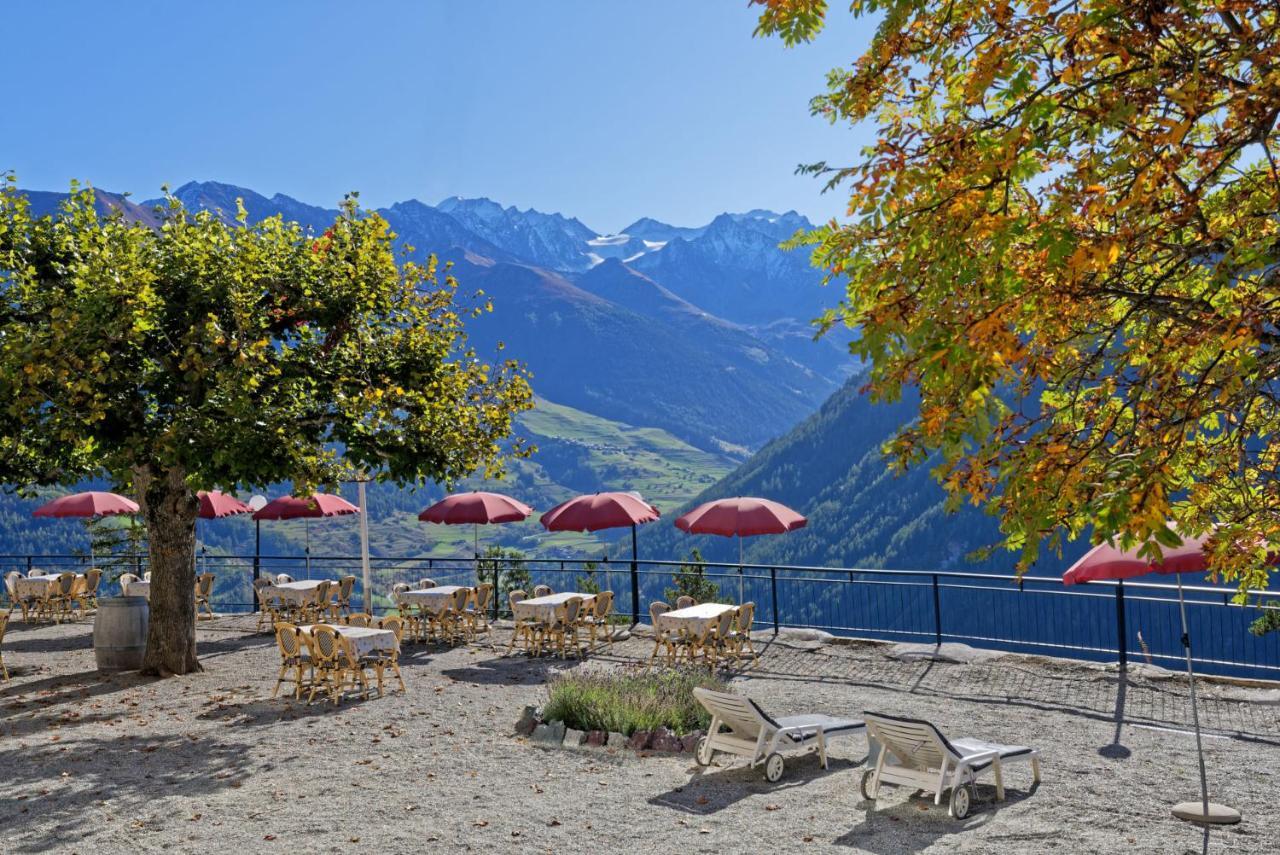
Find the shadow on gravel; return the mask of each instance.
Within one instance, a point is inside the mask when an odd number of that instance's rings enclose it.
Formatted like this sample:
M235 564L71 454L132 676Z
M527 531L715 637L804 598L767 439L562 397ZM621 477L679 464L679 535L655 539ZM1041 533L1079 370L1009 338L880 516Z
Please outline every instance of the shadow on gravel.
M465 667L443 669L440 673L449 678L458 681L481 685L539 684L558 674L573 670L583 665L585 661L576 659L530 658L520 654L507 657L496 656L492 659L482 660Z
M940 841L955 838L951 846L959 846L964 838L988 824L994 817L996 812L1029 798L1039 787L1035 786L1026 791L1007 789L1004 802L995 802L995 789L993 785L978 784L975 788L975 798L970 816L963 820L953 819L948 812L947 793L940 805L935 805L931 794L911 794L904 800L890 788L882 790L878 804L861 799L855 808L863 812L863 821L833 841L834 844L881 855L923 851ZM1057 838L1061 834L1057 831L1044 834L1010 835L1008 839L1022 841ZM1000 838L984 836L983 840L998 848Z
M220 722L229 726L261 727L274 725L281 722L302 720L349 712L353 704L373 703L379 700L374 692L367 701L356 697L343 698L343 702L335 706L332 701L319 694L311 705L307 703L308 692L304 691L301 700L283 694L290 688L286 685L281 687L282 696L277 698L257 698L241 701L229 701L211 700L204 704L204 709L196 715L196 719Z
M254 755L253 745L241 743L198 741L178 736L150 737L144 734L103 739L68 740L42 744L40 748L12 746L0 751L0 768L4 769L0 803L0 828L7 828L4 852L68 851L78 841L102 831L108 816L122 832L129 828L143 828L154 813L148 802L175 792L194 798L229 787L239 787L249 774L248 762ZM57 828L56 837L23 835L27 820L38 816L42 829Z
M649 804L696 815L710 815L732 806L745 799L754 796L771 797L792 789L803 787L826 776L850 771L861 765L865 759L847 760L829 757L829 768L824 770L815 754L787 758L784 776L777 784L770 784L764 780L762 767L749 768L744 762L725 769L698 766L691 760L691 777L688 783L648 799Z

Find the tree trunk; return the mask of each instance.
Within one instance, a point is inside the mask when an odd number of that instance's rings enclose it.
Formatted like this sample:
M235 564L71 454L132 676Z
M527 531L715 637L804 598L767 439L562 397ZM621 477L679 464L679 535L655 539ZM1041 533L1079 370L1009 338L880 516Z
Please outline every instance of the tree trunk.
M150 617L147 644L142 673L161 676L180 675L202 670L196 656L194 588L195 580L195 528L199 502L193 490L185 483L185 471L175 467L158 473L145 469L135 470L135 485L148 530L151 579L150 594Z

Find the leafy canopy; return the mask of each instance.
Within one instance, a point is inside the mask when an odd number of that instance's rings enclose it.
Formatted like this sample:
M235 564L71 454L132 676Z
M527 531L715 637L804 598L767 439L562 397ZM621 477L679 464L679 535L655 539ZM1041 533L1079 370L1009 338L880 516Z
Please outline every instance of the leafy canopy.
M1280 404L1277 312L1280 307L1280 189L1275 128L1280 109L1280 6L1261 0L1079 0L854 0L851 12L880 21L872 43L850 68L834 70L812 110L834 122L867 123L877 136L854 165L803 167L849 192L848 223L830 223L810 235L816 263L847 284L847 298L822 321L856 329L855 351L872 362L868 389L880 399L897 400L908 386L920 390L919 416L888 445L896 462L908 466L940 451L936 474L953 499L985 504L1001 518L1007 546L1022 550L1022 567L1034 560L1040 547L1086 531L1130 545L1168 539L1167 518L1191 535L1217 528L1214 566L1244 584L1265 585L1267 551L1280 544ZM764 7L757 32L795 44L817 37L827 8L815 0L756 0Z
M171 196L160 229L97 214L93 192L75 188L57 216L35 218L11 175L0 192L0 483L65 483L104 471L124 485L140 472L180 472L190 485L228 489L292 479L299 489L333 482L354 467L394 481L462 478L478 468L495 472L515 413L532 405L524 372L514 361L491 367L466 347L463 319L484 308L461 308L452 276L439 280L435 261L397 264L388 223L347 199L336 222L318 238L275 216L253 225L227 224L209 212L189 213Z

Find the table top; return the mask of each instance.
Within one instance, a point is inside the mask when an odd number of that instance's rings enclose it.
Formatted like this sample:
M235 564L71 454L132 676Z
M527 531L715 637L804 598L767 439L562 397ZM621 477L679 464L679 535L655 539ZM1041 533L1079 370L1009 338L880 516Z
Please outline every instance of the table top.
M469 586L449 585L444 585L426 589L417 589L399 592L401 597L407 595L417 597L440 597L451 596L460 590L470 590Z
M581 598L585 601L590 601L595 599L595 594L575 592L561 592L540 597L530 598L521 601L517 605L540 606L544 606L561 605L571 598L577 597Z
M714 603L704 603L663 613L662 617L672 619L688 619L703 620L716 617L727 611L735 611L738 607L730 604Z
M23 577L18 577L23 579L43 581L47 582L56 580L61 577L61 573L44 573ZM77 577L84 576L80 573L75 573Z
M318 626L326 626L332 629L338 634L350 638L371 638L386 634L394 635L393 630L374 627L351 626L343 624L310 624L297 627L301 632L310 633Z
M311 590L316 588L324 582L330 580L301 580L283 583L277 583L272 587L294 590Z

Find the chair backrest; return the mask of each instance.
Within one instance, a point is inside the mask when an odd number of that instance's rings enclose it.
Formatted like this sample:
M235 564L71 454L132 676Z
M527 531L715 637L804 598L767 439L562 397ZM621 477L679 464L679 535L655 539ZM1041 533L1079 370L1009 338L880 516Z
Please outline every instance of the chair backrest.
M27 571L27 577L33 577L47 574L47 571L42 569L37 568L33 568Z
M541 584L534 587L533 592L533 597L535 598L552 595L553 591L551 587L545 584Z
M49 588L58 595L65 596L70 595L74 589L77 578L77 574L70 572L64 572L58 575L56 582Z
M510 591L508 596L510 605L514 608L514 605L528 598L525 591L519 589Z
M390 615L382 617L379 623L380 628L393 631L399 643L403 630L403 619L398 616Z
M661 601L657 601L650 604L649 610L651 619L651 624L656 630L657 621L659 616L672 610L670 605Z
M737 616L737 610L726 610L719 615L716 625L716 633L719 638L726 638L732 629Z
M476 610L483 613L487 608L493 593L493 585L490 583L480 583L475 590L475 598Z
M322 580L317 586L315 590L315 602L319 603L323 603L327 601L331 585L333 584L331 580Z
M122 596L128 596L128 592L129 586L135 582L140 581L137 575L130 573L123 573L118 580Z
M398 594L411 590L410 585L406 583L395 583L392 588L393 599L398 599Z
M2 642L6 631L11 612L5 612L0 614L0 642Z
M451 609L455 612L460 613L465 611L467 603L472 595L472 588L461 587L453 592L451 602Z
M152 574L149 570L144 572L143 577L143 581L150 582Z
M347 575L342 577L339 583L337 595L338 601L342 604L347 604L349 602L356 579L355 575Z
M333 627L323 624L319 624L312 627L309 640L309 646L313 659L317 665L331 664L336 663L342 648L341 637Z
M418 586L418 590L425 590L437 587L437 584L435 580L428 578L419 579Z
M348 615L345 622L350 626L369 627L373 618L369 613L355 613Z
M5 588L11 601L16 599L16 580L22 576L18 570L13 570L6 574L4 578L5 582Z
M684 609L696 605L695 599L691 596L684 595L677 598L675 609Z
M275 627L277 643L283 660L288 660L301 654L300 632L297 626L288 622L276 622Z
M941 768L944 759L957 760L961 756L935 725L927 721L883 714L866 712L864 718L869 738L873 738L902 765L919 770L936 770Z
M694 688L693 693L695 697L704 708L737 736L744 739L754 740L758 739L762 728L767 725L777 728L776 723L748 698L730 693L713 691L703 688Z
M603 591L596 595L593 608L593 615L598 620L602 620L608 617L612 610L613 600L613 591Z
M211 595L215 579L215 574L209 573L204 573L199 576L196 581L196 595L203 599L208 599Z
M754 602L746 602L739 607L737 613L737 631L744 633L751 633L754 621L754 610L755 606Z
M88 569L85 574L85 583L84 590L86 594L94 595L97 592L103 573L100 569L94 567Z
M576 622L582 603L582 597L571 597L565 601L564 608L564 619L567 624L571 624Z
M285 573L281 573L276 575L276 584L280 584L289 583L295 581L291 575Z

